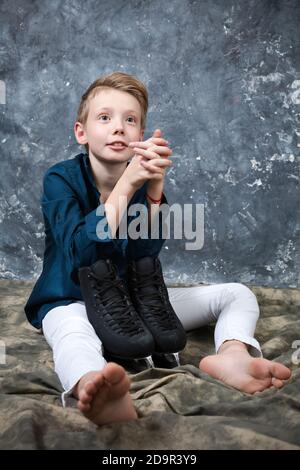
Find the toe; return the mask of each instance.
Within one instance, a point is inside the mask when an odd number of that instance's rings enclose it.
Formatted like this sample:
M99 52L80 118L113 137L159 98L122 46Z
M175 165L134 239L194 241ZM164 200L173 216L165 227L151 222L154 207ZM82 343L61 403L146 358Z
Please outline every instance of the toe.
M91 381L89 382L87 382L85 386L84 391L89 395L94 395L97 391L97 387L96 383L95 383Z
M290 378L291 374L291 370L287 367L282 364L276 362L272 362L271 371L271 372L273 376L274 377L281 380L286 380Z
M250 373L254 378L262 380L269 378L272 379L273 377L282 380L286 380L290 378L291 374L291 370L282 364L269 360L262 358L256 358L251 361Z
M84 390L82 390L79 395L79 399L83 404L87 404L91 402L93 397Z
M129 390L130 386L130 380L123 367L122 367L117 364L113 363L109 363L103 371L104 379L106 383L111 389L111 396L116 397L123 395Z
M77 404L77 408L82 412L86 412L90 411L91 407L91 405L89 404L85 404L80 401L78 401Z
M126 375L125 370L119 365L115 363L108 363L106 367L103 371L103 374L107 382L113 385L119 383Z
M244 387L244 391L247 393L252 394L260 393L262 392L271 386L271 381L269 380L262 381L256 380L252 380Z
M272 385L277 388L282 388L284 386L284 382L282 380L278 379L277 379L273 377L272 380Z
M100 371L98 374L93 377L93 381L92 381L96 388L96 391L100 389L99 388L103 386L104 382L104 378L102 373Z

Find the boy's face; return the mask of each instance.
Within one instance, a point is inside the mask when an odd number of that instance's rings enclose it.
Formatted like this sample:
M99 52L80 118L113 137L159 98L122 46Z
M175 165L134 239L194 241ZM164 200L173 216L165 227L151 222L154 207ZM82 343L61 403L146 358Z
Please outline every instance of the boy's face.
M141 108L137 99L129 93L123 91L112 89L106 89L100 91L95 97L90 100L88 117L85 126L76 121L74 129L78 144L89 144L89 153L99 160L112 163L121 163L127 161L134 156L134 150L127 145L132 141L139 141L143 139L144 133L141 129ZM124 142L126 146L121 149L108 145L116 141L120 141Z

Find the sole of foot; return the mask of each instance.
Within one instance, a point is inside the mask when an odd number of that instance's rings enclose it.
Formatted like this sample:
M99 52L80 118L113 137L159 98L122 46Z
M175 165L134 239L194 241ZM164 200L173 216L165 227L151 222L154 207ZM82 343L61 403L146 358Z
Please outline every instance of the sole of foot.
M92 371L84 375L79 382L75 394L78 399L77 407L82 412L85 417L99 426L105 424L120 421L127 421L137 419L137 415L131 398L129 392L130 384L130 380L122 366L112 362L107 364L103 370L99 371Z

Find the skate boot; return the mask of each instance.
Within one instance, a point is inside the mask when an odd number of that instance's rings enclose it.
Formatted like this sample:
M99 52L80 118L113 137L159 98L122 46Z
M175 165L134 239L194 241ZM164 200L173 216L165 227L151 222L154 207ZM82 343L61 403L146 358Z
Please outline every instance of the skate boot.
M131 361L143 359L148 367L153 367L151 356L154 350L154 340L151 334L140 318L133 306L126 288L122 280L119 278L114 265L109 259L101 259L90 266L79 268L78 273L81 291L85 303L88 318L98 336L101 340L103 345L105 357L109 357L110 360L123 361Z
M127 273L128 290L130 294L134 307L152 334L155 342L155 351L152 357L155 366L171 368L179 365L179 352L186 346L186 333L180 321L175 313L169 300L168 292L164 282L161 265L158 258L146 257L129 263Z

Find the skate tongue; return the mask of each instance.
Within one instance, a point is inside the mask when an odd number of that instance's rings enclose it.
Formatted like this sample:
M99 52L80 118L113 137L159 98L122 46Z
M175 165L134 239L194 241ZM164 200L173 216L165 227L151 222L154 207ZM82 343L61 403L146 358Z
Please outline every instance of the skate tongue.
M91 264L91 269L94 274L98 277L100 278L102 277L110 271L112 270L112 264L110 260L108 259L101 259L92 265Z
M136 268L141 274L146 273L150 273L154 272L155 268L155 260L151 257L145 257L135 261Z
M143 275L144 274L153 274L156 268L155 265L155 260L151 257L145 257L135 261L136 270L139 274ZM141 288L141 292L145 293L149 293L149 294L157 292L157 287L153 286L155 285L151 285L143 286L141 285L140 290Z
M102 259L91 265L91 269L92 271L100 281L107 273L112 271L113 269L113 263L108 259ZM104 293L103 294L103 299L106 300L110 299L112 295L116 295L118 298L120 295L120 293L116 287L112 287ZM101 284L101 282L98 283Z

